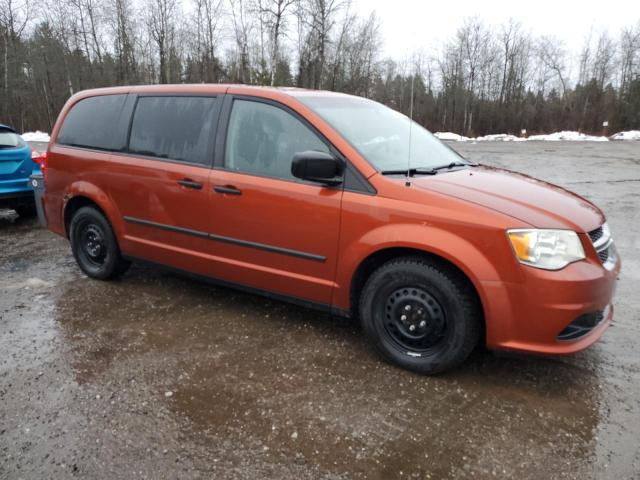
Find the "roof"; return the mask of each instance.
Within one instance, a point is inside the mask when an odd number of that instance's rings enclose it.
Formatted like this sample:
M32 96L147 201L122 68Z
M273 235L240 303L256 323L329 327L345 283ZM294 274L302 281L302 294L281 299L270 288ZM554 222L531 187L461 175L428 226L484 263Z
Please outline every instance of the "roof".
M2 124L0 124L0 129L10 130L12 132L16 133L14 129L6 125Z
M171 92L182 93L225 93L230 90L251 90L263 92L270 92L291 97L324 96L338 97L351 96L351 95L323 90L315 90L292 87L282 87L260 86L240 84L234 84L195 83L191 84L163 84L141 85L122 86L101 88L85 90L78 92L75 96L82 98L90 96L110 94L145 93L167 93Z

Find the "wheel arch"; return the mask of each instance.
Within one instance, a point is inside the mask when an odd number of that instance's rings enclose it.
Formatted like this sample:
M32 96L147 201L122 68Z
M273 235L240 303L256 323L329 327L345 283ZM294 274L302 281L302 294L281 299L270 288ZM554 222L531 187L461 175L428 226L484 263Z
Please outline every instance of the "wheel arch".
M107 218L108 218L102 208L94 201L88 197L82 195L78 195L71 198L66 202L63 215L63 219L66 237L69 238L70 232L70 227L73 217L77 211L86 206L93 207Z
M65 236L69 238L69 228L74 214L81 208L85 206L91 206L95 208L103 214L113 229L116 237L120 237L121 227L121 222L118 222L119 216L117 209L105 192L100 189L96 186L87 182L78 182L71 185L64 197L62 212L62 218Z
M483 281L502 281L498 265L494 264L481 248L454 232L432 225L400 224L386 224L375 229L367 231L364 235L353 239L341 248L341 255L337 278L337 287L334 297L334 306L349 311L353 310L354 290L356 294L362 283L373 270L383 263L398 256L413 255L423 255L458 272L472 285L482 304L485 317L489 301L483 293Z
M483 320L485 311L484 304L477 280L471 277L459 266L454 262L447 258L425 249L402 246L388 247L377 250L371 253L365 258L360 263L352 276L349 288L350 310L352 316L357 316L359 299L367 280L374 271L385 263L397 258L412 256L419 256L451 272L469 286L470 290L475 294L483 312Z

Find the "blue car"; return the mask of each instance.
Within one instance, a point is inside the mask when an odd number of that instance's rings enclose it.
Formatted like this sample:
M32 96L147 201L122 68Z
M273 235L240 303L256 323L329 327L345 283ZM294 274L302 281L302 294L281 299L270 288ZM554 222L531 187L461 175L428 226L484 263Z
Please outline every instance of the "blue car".
M28 144L10 127L0 124L0 208L8 208L13 209L21 216L31 216L35 214L35 207L34 192L29 181L29 176L35 173L40 173L40 166L32 158L32 151Z

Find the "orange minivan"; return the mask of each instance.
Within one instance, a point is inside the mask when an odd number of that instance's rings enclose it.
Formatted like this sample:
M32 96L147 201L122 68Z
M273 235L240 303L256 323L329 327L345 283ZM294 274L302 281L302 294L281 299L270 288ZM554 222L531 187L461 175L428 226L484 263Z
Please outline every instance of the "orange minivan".
M469 162L409 118L368 99L327 92L225 85L166 85L109 88L80 92L67 101L53 130L45 168L44 216L49 229L68 238L79 267L90 277L103 280L121 275L133 260L143 260L253 292L358 319L372 345L383 357L403 367L422 373L438 373L460 365L480 341L490 349L564 355L584 349L600 337L613 318L612 300L620 263L603 213L590 202L570 192L528 176Z

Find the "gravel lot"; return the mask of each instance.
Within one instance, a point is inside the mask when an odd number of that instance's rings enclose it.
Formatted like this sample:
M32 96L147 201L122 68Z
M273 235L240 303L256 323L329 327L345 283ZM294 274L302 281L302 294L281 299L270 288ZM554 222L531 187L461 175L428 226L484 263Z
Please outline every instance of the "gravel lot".
M546 358L477 352L463 368L438 378L421 377L383 363L369 351L356 324L304 309L204 284L148 267L134 266L121 281L106 283L89 280L78 271L65 240L5 212L0 217L0 478L380 478L583 478L640 479L640 296L640 142L598 143L533 142L453 144L470 159L528 173L574 190L597 203L608 216L624 265L616 300L616 323L593 348L571 357Z

